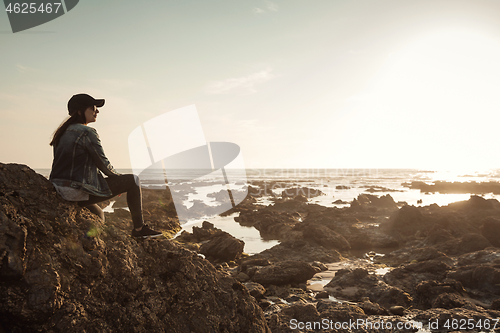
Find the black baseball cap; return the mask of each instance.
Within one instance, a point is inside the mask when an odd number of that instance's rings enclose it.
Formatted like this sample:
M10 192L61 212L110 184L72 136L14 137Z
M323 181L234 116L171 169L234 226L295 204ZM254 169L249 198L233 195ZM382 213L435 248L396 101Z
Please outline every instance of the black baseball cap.
M68 102L68 110L70 115L76 112L81 110L85 110L89 107L94 106L101 107L105 104L105 100L103 99L95 99L89 95L88 94L80 93L82 94L77 94L72 96Z

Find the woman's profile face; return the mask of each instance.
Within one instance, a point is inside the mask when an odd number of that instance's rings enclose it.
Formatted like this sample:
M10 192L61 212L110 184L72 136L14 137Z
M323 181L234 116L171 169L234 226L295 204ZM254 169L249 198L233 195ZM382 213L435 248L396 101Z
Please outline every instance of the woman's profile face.
M96 121L97 115L99 112L99 111L96 106L91 106L84 111L84 115L86 120L86 124Z

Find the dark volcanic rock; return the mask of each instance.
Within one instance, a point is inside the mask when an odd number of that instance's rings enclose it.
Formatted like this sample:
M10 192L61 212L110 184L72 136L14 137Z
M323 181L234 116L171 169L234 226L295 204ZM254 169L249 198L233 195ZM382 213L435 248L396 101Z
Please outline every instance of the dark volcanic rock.
M399 243L395 238L389 235L382 233L379 228L373 227L365 227L361 225L359 228L354 224L349 230L349 234L344 234L344 236L349 243L352 250L362 250L383 249L394 248L398 247Z
M298 196L303 196L306 198L311 198L319 196L325 195L321 190L317 189L310 188L304 187L296 187L294 188L288 188L282 191L282 198L294 198Z
M319 261L314 261L312 264L313 267L316 267L320 269L320 271L324 271L328 270L328 267L326 265Z
M378 209L392 210L396 210L399 208L395 202L392 197L388 194L380 197L375 195L362 193L364 194L359 194L356 200L355 198L351 204L351 208L355 210L372 209L370 210L375 211Z
M500 310L500 298L497 299L492 302L490 309L491 308L493 310Z
M348 204L349 202L344 201L340 199L338 199L334 201L333 204Z
M435 227L424 240L424 244L430 246L436 245L442 243L449 241L455 240L455 238L450 231L436 228Z
M290 213L284 212L273 211L269 209L264 209L259 211L247 210L241 212L239 216L234 218L236 222L243 226L254 226L260 233L263 238L268 239L279 239L289 231L291 230L294 225L298 222Z
M492 245L496 247L500 247L500 219L491 217L487 217L483 222L483 224L481 228L481 232L482 234L491 244Z
M363 319L367 317L363 310L357 306L345 303L339 303L327 301L321 301L318 302L316 307L322 318L326 318L335 322L349 322L349 320L354 321L358 319Z
M412 263L425 261L429 260L438 259L451 265L453 264L453 260L443 253L439 251L436 248L428 246L430 247L417 248L413 248L409 249L405 248L398 250L392 252L379 259L379 261L394 266L398 266L402 264Z
M500 268L495 267L487 264L481 264L477 265L472 265L458 268L458 269L449 273L447 277L461 282L465 287L486 292L491 296L495 295L500 296L500 286L498 283L500 280Z
M244 242L234 237L228 233L214 227L212 223L204 221L201 227L193 226L193 232L192 234L184 230L175 240L185 243L193 249L199 246L197 252L198 252L206 256L210 261L232 261L238 259L243 254ZM192 242L199 242L204 243L200 246L197 244L192 245Z
M256 266L268 266L271 264L267 259L261 258L251 258L243 260L240 263L240 267L241 271L245 272L250 268Z
M8 332L148 332L269 332L261 309L245 287L231 277L218 272L208 261L168 240L136 240L130 237L131 221L117 217L108 219L105 224L87 210L59 198L49 181L26 166L11 164L0 164L0 253L1 257L0 312L2 330Z
M392 216L389 222L390 229L391 233L400 235L404 237L413 236L417 231L430 228L432 226L432 222L425 218L417 207L411 206L404 206Z
M353 270L349 269L342 269L336 272L334 278L324 287L333 295L342 299L346 299L352 301L362 301L366 298L387 308L394 306L407 306L411 304L412 298L410 295L399 288L389 285L382 281L375 275L369 274L367 270L362 268L358 268Z
M362 302L357 305L368 315L380 315L387 314L387 311L377 303L373 303L368 300L366 300Z
M259 299L263 298L266 291L266 290L261 284L254 282L248 282L244 283L245 287L249 290L250 295L251 295L257 299Z
M366 188L365 192L373 193L380 192L403 192L403 190L398 190L384 187L375 185L366 185L362 186L359 187L363 188Z
M350 245L348 241L341 235L327 227L323 225L310 223L301 223L296 226L293 230L301 230L303 235L304 239L314 242L328 249L346 250L350 249Z
M177 214L177 212L171 197L170 190L168 188L160 190L144 189L142 190L143 198L143 215L148 224L154 228L159 228L167 229L169 234L173 236L181 229Z
M422 192L428 192L451 193L473 193L477 194L488 193L492 192L495 194L500 194L500 183L496 182L486 182L482 183L472 182L457 182L437 181L433 184L428 184L424 182L420 181L414 181L410 183L404 183L401 185L414 189L418 189Z
M495 205L494 202L495 200L493 201L485 199L482 197L474 195L471 195L470 199L466 201L459 202L455 202L448 205L450 207L451 207L462 210L482 210L493 209Z
M421 282L415 287L416 303L422 308L426 308L435 307L435 304L444 304L445 300L446 299L442 299L436 303L436 299L441 295L445 294L449 295L454 294L460 295L465 292L465 290L460 282L451 279L447 279L442 282L431 280Z
M291 320L295 320L299 322L307 323L311 326L313 322L319 322L320 320L319 314L316 308L313 304L293 304L274 314L272 314L268 320L269 326L273 332L293 332L290 326ZM307 330L308 332L312 332L311 330Z
M440 308L449 309L458 308L462 307L467 304L467 302L464 298L459 295L452 293L443 293L445 294L441 294L433 301L432 306L434 308Z
M304 283L309 279L313 277L316 271L310 264L302 261L284 261L279 263L264 267L258 269L253 276L253 281L265 285L280 285L296 283Z
M13 221L2 211L0 211L0 261L2 263L0 266L0 278L5 279L18 279L22 277L26 269L26 244L27 230L26 226L18 224Z
M193 226L192 230L192 234L196 241L199 242L212 239L212 238L220 236L225 233L223 231L213 226L215 225L207 221L202 222L202 227Z
M298 195L294 197L293 200L300 202L308 202L307 196L306 198L304 195Z
M286 260L303 260L309 262L318 261L330 263L341 261L343 258L341 254L335 249L328 249L318 245L311 244L303 240L291 240L282 242L256 255L259 258L265 258L272 262L276 262Z
M239 258L243 252L244 242L238 239L227 233L221 235L212 239L200 246L200 253L204 254L207 258L211 258L224 261L231 261Z
M397 287L411 294L413 293L416 286L420 281L432 280L443 281L448 271L451 270L451 266L445 262L447 260L433 259L435 260L430 260L402 265L389 272L384 276L384 280L389 284Z
M497 220L500 220L500 203L492 198L488 200L475 196L466 201L453 203L445 207L429 206L422 207L404 206L398 211L392 215L387 224L381 225L381 230L394 237L399 241L400 245L416 240L423 241L419 246L434 246L440 251L450 255L459 255L464 253L477 251L488 247L492 245L491 241L496 242L496 233Z
M457 240L450 240L442 244L437 245L436 248L441 251L449 255L459 255L467 253L474 252L485 249L491 246L490 242L486 239L483 235L474 233L470 233L465 235Z
M491 248L471 253L464 254L458 257L458 261L457 263L459 267L470 266L474 265L487 264L493 265L496 267L500 267L500 249Z
M187 232L189 231L183 230L174 240L184 243L200 243L204 241L210 240L216 237L223 235L225 232L220 229L215 228L213 224L207 221L204 221L201 227L193 226L192 233Z

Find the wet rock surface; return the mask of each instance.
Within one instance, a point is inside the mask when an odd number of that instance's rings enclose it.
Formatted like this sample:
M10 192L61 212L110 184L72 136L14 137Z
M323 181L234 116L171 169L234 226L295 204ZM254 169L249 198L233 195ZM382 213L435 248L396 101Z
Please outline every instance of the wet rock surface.
M243 254L244 242L234 237L227 233L223 233L222 235L215 237L202 245L199 250L200 253L205 255L206 257L214 260L225 261L232 261L239 258Z
M59 198L49 181L26 166L13 164L0 164L0 249L1 261L0 306L1 330L8 332L205 332L270 332L262 310L246 288L232 277L215 268L209 261L167 239L157 240L137 240L130 237L131 224L128 219L108 215L105 224L87 210Z
M493 323L500 315L500 251L497 238L500 203L477 196L442 207L435 205L416 207L394 202L390 195L361 194L345 208L325 207L308 202L311 196L297 190L309 188L298 183L252 181L247 199L225 214L239 213L234 223L257 228L264 239L278 239L278 245L252 256L243 253L238 240L207 222L190 233L184 232L174 240L137 242L129 237L130 220L125 211L106 215L106 224L100 224L87 211L57 199L51 187L46 194L62 207L59 211L52 206L34 215L12 213L28 208L27 201L21 202L24 192L11 189L1 191L0 200L9 199L1 212L0 254L2 258L0 277L10 285L1 285L1 297L9 301L0 305L0 312L16 320L29 312L29 330L40 323L47 331L75 327L95 331L110 331L127 327L164 331L198 331L202 324L216 332L318 332L416 332L415 323L433 332L452 330L443 326L459 320ZM169 210L168 195L154 192L148 195L159 203L150 206L159 221L163 219L175 224L175 212ZM342 328L334 325L358 320L365 321L361 326ZM375 328L368 323L392 323L393 329ZM256 204L264 196L273 203L268 206ZM366 188L373 193L385 190L374 185ZM407 324L405 328L394 330L397 323ZM293 189L293 195L288 195L283 188ZM139 323L149 320L151 328ZM119 295L112 294L114 290L125 290ZM424 327L438 321L438 327ZM208 262L195 253L204 254Z
M369 274L367 270L362 268L357 268L353 270L344 269L337 272L334 277L324 288L335 296L341 299L347 299L360 302L366 298L371 301L380 305L387 309L393 306L402 306L407 307L412 303L413 299L408 293L397 287L384 282L377 276L373 274Z
M367 260L366 265L336 270L323 288L305 289L311 298L296 292L297 297L292 298L294 284L276 289L267 286L264 300L275 297L293 300L288 304L283 304L278 301L266 307L265 313L270 327L277 332L291 332L290 319L300 320L319 321L323 318L336 321L360 318L376 321L382 319L393 322L429 324L429 320L440 320L442 330L446 320L490 320L491 324L498 316L498 301L500 294L498 287L500 263L500 249L496 248L496 234L500 213L498 202L474 196L469 200L442 207L435 205L420 207L404 205L400 207L389 197L379 200L362 194L347 208L329 208L276 201L274 205L247 212L244 221L251 221L253 216L259 216L261 229L265 231L266 216L272 216L269 220L274 229L272 235L264 234L282 240L280 244L253 257L264 258L273 263L289 260L304 260L310 263L316 260L328 263ZM357 251L371 248L382 250L386 255L377 254L360 256ZM375 332L366 326L351 332ZM313 328L303 328L303 332L314 332ZM336 332L340 330L328 328L324 332ZM386 270L385 274L374 273L379 269ZM329 271L315 274L328 276ZM340 304L334 300L349 302Z
M500 259L495 236L500 216L500 206L497 201L474 196L469 200L442 207L435 205L420 207L397 204L389 195L381 196L362 194L346 208L325 207L275 196L274 203L268 206L243 206L239 208L240 216L234 220L243 225L255 226L265 239L280 239L280 244L244 260L264 261L267 269L292 260L327 263L327 272L315 263L316 275L305 285L298 282L265 281L265 292L259 303L265 311L269 326L275 332L291 332L291 320L317 322L325 318L338 322L363 318L374 322L382 320L397 323L428 325L430 320L463 319L472 320L496 318L500 295L498 288ZM234 270L246 273L250 280L255 281L255 273L264 268L257 264ZM360 328L341 331L362 332L383 332L364 326ZM314 328L303 327L300 332L315 332ZM341 330L330 327L324 332L336 332ZM325 281L323 287L316 281ZM417 329L402 329L409 332Z
M328 249L345 250L349 250L351 246L347 240L343 236L324 225L311 223L302 223L293 229L302 232L302 237L306 240L321 246Z
M265 258L271 261L276 262L284 260L303 260L309 262L317 261L326 262L336 262L342 260L343 258L339 251L333 249L329 249L301 240L294 240L290 241L283 241L273 247L253 256L256 258Z
M310 264L302 261L285 261L259 268L253 275L252 280L263 285L277 285L305 283L309 279L313 277L316 271Z
M481 229L481 234L489 241L491 245L496 247L500 247L500 219L498 218L491 217L487 217L483 222Z
M202 254L213 263L228 262L233 261L240 258L243 254L244 242L221 230L222 229L215 228L213 224L207 221L203 221L202 227L193 226L193 232L191 233L184 231L175 239L180 242Z

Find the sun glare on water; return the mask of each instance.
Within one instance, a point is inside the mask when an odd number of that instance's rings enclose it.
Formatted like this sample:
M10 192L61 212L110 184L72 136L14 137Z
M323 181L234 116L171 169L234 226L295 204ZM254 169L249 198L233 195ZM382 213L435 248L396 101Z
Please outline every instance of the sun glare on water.
M500 42L491 36L477 31L458 29L446 29L422 35L388 56L388 60L366 90L351 99L348 109L348 120L355 125L357 137L371 139L356 141L349 147L381 165L398 168L410 167L453 170L494 168L500 165L497 127L500 122L500 60Z

